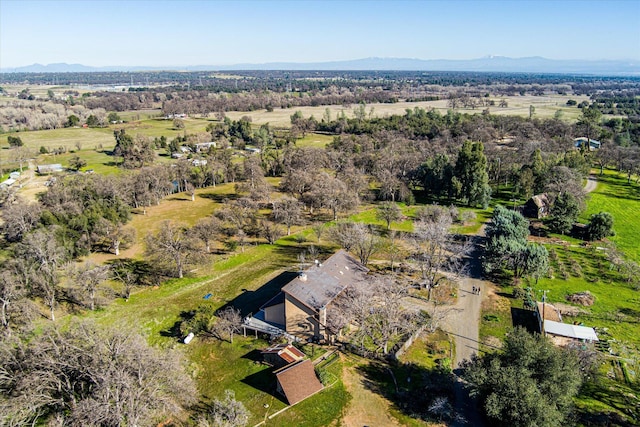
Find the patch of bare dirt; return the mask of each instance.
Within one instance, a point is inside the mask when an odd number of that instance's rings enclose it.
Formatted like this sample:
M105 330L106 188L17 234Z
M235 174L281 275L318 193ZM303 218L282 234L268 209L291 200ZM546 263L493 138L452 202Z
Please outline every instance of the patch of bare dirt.
M567 296L566 299L570 302L581 305L586 306L592 306L595 301L594 297L588 290L583 292L575 293Z

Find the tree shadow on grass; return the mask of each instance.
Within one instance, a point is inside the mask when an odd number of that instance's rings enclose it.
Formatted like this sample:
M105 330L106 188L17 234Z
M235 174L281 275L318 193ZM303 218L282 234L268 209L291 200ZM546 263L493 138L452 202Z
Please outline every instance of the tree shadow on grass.
M511 307L511 315L512 319L513 327L520 326L524 328L531 333L540 333L539 324L534 311L513 307Z
M238 199L239 197L237 194L233 193L232 194L228 193L219 194L215 193L201 193L197 196L204 198L209 199L217 203L222 203L226 201L229 201Z
M640 418L640 410L637 404L637 400L636 396L640 393L640 387L636 386L631 386L628 388L617 386L614 381L608 379L601 382L603 380L585 381L582 386L580 392L581 397L587 396L592 399L603 403L613 409L609 411L586 408L580 411L578 417L581 424L591 426L614 426L629 427L639 425L632 420L636 420ZM622 415L613 411L614 408L622 413L626 413L629 417L625 419Z
M454 376L449 370L438 368L430 369L411 363L397 363L371 362L355 368L363 378L362 382L365 388L388 399L396 410L412 418L427 421L453 421L455 417L453 408L454 400ZM428 409L439 399L445 401L441 412L430 413Z
M259 288L255 290L250 290L244 289L242 293L221 307L220 310L223 310L230 306L241 311L241 316L244 317L252 313L256 313L262 305L278 294L283 286L287 284L297 276L296 272L285 271L269 281Z
M288 403L282 395L277 391L276 384L276 377L273 373L274 368L267 368L253 374L249 375L241 380L241 382L272 396L287 405Z

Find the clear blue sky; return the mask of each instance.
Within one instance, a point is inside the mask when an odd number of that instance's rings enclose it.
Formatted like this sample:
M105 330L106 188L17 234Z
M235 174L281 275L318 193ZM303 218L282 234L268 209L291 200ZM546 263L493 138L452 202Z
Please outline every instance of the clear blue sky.
M133 66L227 65L240 63L291 62L314 62L379 57L401 57L427 59L471 59L491 55L515 57L541 56L553 59L623 59L640 60L640 0L546 1L505 0L501 1L283 1L157 1L145 0L111 1L102 0L58 1L0 0L0 68L15 67L37 63L79 63L92 66L120 65Z

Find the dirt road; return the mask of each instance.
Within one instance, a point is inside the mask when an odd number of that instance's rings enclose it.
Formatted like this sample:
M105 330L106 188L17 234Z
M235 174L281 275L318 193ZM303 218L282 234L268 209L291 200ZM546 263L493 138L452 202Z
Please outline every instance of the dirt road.
M597 186L597 181L595 175L589 175L589 176L585 185L584 189L586 193L589 193L595 190Z
M482 297L486 296L486 291L490 283L482 279L481 257L485 226L483 225L476 236L473 236L473 250L469 257L469 275L460 281L456 306L456 310L450 312L443 322L443 329L454 337L456 351L452 366L456 375L458 375L464 361L469 359L479 351L479 329ZM464 418L454 422L453 426L465 426L472 425L478 427L483 426L482 420L476 409L475 404L464 388L462 380L458 378L454 386L455 398L454 406L457 413ZM480 290L474 293L474 288Z

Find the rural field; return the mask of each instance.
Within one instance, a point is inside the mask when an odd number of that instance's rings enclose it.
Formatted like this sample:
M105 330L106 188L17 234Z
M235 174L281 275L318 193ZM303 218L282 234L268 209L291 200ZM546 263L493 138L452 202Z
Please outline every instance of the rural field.
M460 302L472 301L470 280L490 280L475 272L483 258L480 252L465 252L455 244L469 239L480 249L486 226L498 204L514 210L525 203L536 180L575 153L571 138L583 130L575 122L585 120L585 111L566 103L590 101L590 96L546 95L489 97L508 106L489 106L490 115L516 115L524 119L510 124L540 134L548 146L536 165L527 151L530 147L513 147L514 159L508 171L495 170L495 149L485 156L482 143L460 145L470 138L477 120L490 129L499 121L483 113L484 107L455 111L479 116L448 114L448 100L366 104L366 117L351 121L354 124L349 137L310 131L284 150L282 144L295 138L290 117L297 111L320 120L328 109L332 120L343 114L354 119L358 104L227 111L224 124L214 118L213 108L183 119L184 128L164 117L159 107L118 113L123 121L102 128L77 127L0 134L0 162L4 178L18 167L17 154L25 154L8 143L18 135L32 159L19 158L30 169L21 177L19 194L33 202L47 189L49 177L35 174L35 166L54 162L70 168L77 157L87 163L74 176L91 181L91 173L107 177L119 191L132 191L136 197L125 206L132 217L121 221L136 232L117 257L101 239L110 242L113 231L124 224L111 223L79 204L70 216L58 218L53 208L43 216L52 229L74 224L63 236L68 241L82 235L87 242L70 266L116 264L119 260L149 275L134 286L130 296L121 276L107 280L104 295L109 302L93 311L75 300L71 267L63 273L66 298L50 309L64 328L77 319L89 319L107 328L133 324L153 347L177 350L188 362L185 374L195 379L200 405L193 412L200 414L228 390L250 411L248 425L282 426L440 426L455 423L458 415L470 410L473 424L475 409L465 408L462 386L453 384L462 358L475 353L488 358L500 350L514 326L532 326L533 312L526 307L525 299L513 296L526 291L539 301L545 293L546 301L562 309L565 323L595 327L602 341L597 345L599 362L575 400L584 425L604 413L625 420L637 420L637 383L640 368L639 285L612 264L609 256L613 243L629 260L640 261L640 222L633 216L640 208L640 188L634 174L630 183L618 171L606 170L578 220L587 224L591 215L601 211L612 213L616 235L600 243L549 233L543 220L534 224L544 232L528 239L547 248L549 270L537 280L525 277L515 282L507 269L482 286L465 313ZM306 343L299 346L315 364L315 371L325 388L308 399L291 406L275 388L274 369L262 362L260 351L269 345L265 336L239 330L225 339L213 330L222 309L236 307L243 317L254 313L309 263L310 254L322 261L342 247L371 258L366 263L373 272L392 275L404 288L402 311L408 307L418 313L421 331L385 341L382 348L377 341L384 332L371 332L356 349L354 342L341 342L344 347ZM140 188L136 169L125 169L125 157L113 157L114 132L123 129L135 139L136 134L150 139L165 137L168 144L176 137L179 145L218 138L234 143L233 149L188 154L188 160L207 158L209 166L177 161L169 154L181 152L175 142L164 148L152 145L153 163L162 171L166 192L153 199L144 193L155 184L148 176ZM168 269L164 276L153 270L162 268L164 259L154 258L150 249L170 220L184 224L186 234L207 217L219 220L210 249L197 240L198 262L188 266L183 277ZM287 194L297 200L298 218L287 237L274 204ZM438 257L424 248L439 240L448 261L428 280L427 261ZM356 246L338 227L361 223L370 247ZM462 178L472 165L482 197L464 193ZM208 313L210 320L189 344L183 344L187 333L201 313ZM466 336L451 329L452 320L465 319L457 324L479 329L479 335ZM573 295L588 292L594 304L581 306L569 300ZM401 147L377 137L380 129L407 142ZM473 265L473 273L454 265L453 255L464 253L467 266ZM440 111L444 117L404 113L415 108ZM372 118L399 116L367 127L354 125ZM32 87L31 94L44 97L58 87ZM181 102L192 94L183 88L170 95ZM39 293L34 299L43 313L47 304ZM295 147L323 149L333 142L326 155L316 150L295 150ZM513 128L514 140L525 141L528 136ZM278 237L271 238L265 229L280 226ZM382 200L395 216L385 219ZM299 153L313 153L318 159L296 158ZM549 125L559 126L565 133L561 139ZM195 419L176 419L176 424L195 424ZM359 326L348 324L340 328L359 332ZM253 155L244 146L266 149ZM12 255L8 245L2 254L7 260ZM110 222L117 214L104 208ZM334 190L340 192L333 200L325 197ZM219 101L226 97L213 92L211 98ZM375 313L371 301L364 313ZM612 126L599 116L599 126ZM50 322L37 318L38 328ZM89 205L98 213L104 206ZM387 343L395 349L387 356ZM406 349L400 345L411 336ZM175 192L180 184L187 192Z

